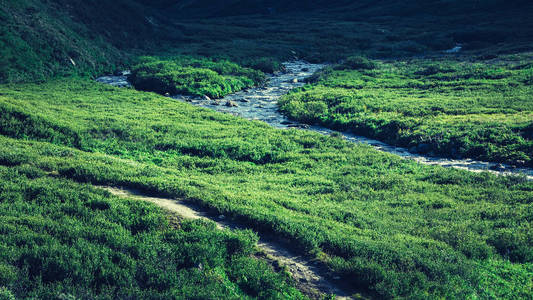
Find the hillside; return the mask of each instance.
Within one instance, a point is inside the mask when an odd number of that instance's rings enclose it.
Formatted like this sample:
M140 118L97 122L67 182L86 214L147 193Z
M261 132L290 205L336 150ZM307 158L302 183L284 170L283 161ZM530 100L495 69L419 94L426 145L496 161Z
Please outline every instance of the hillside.
M294 51L300 57L313 61L337 61L353 54L363 54L375 57L391 57L421 55L452 48L460 42L464 49L483 55L520 52L531 47L533 5L528 1L426 1L422 2L372 1L323 1L257 1L247 0L224 2L203 0L199 1L73 1L55 0L47 2L39 0L10 1L2 0L0 7L0 57L0 82L23 82L41 80L52 76L73 74L92 75L112 72L130 64L137 54L186 54L229 58L248 66L257 66L254 60L265 57L279 62L293 57Z
M32 0L16 1L2 0L0 4L0 82L17 82L42 80L55 75L80 74L98 74L115 70L127 63L136 49L146 49L154 46L160 36L168 36L156 17L157 12L134 1L125 0L119 1L68 1L58 0L48 1Z

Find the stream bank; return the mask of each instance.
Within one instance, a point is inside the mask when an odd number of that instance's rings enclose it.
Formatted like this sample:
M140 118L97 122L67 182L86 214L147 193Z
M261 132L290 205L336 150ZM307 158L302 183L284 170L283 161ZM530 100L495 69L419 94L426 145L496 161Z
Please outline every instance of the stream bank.
M405 148L394 146L372 139L346 132L340 132L320 126L311 126L290 120L279 112L277 100L291 90L305 85L305 79L327 65L321 64L314 64L303 61L292 61L283 63L284 71L271 74L265 86L256 88L247 89L227 96L221 99L209 99L205 97L198 97L178 95L171 98L184 102L241 117L250 120L257 120L265 122L274 127L282 129L294 128L313 131L327 135L335 134L342 135L347 141L371 145L378 150L391 153L407 159L410 159L422 164L456 168L476 172L489 172L500 175L524 175L529 180L533 180L533 168L519 168L499 163L487 162L470 159L457 159L429 156L423 154L410 152ZM119 76L106 76L98 78L97 81L119 87L131 87L127 80L128 71Z

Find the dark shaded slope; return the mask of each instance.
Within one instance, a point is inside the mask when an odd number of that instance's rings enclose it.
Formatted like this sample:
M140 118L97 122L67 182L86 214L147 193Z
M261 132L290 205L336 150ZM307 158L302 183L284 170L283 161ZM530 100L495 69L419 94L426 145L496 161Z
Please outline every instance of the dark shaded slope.
M106 1L54 0L50 1L32 0L11 1L1 0L0 8L0 82L18 82L42 80L53 75L72 74L91 74L113 69L124 63L129 56L122 50L140 48L150 48L161 36L167 36L164 23L157 15L157 11L133 1L122 0L118 1Z

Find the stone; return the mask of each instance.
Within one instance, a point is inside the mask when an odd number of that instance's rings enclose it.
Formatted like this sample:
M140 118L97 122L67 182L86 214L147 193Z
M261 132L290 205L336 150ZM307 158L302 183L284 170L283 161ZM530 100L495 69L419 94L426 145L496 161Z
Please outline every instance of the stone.
M417 150L416 152L422 153L426 153L430 151L431 148L430 145L424 143L417 145Z
M171 96L170 93L167 92L163 95L166 97L170 97Z
M251 101L249 99L243 98L239 100L241 101L239 102L248 103Z
M202 98L204 100L209 101L212 99L206 95L203 95Z
M295 128L308 129L310 126L306 124L290 124L286 126L290 128Z
M503 164L499 163L498 164L490 166L490 169L496 171L502 171L506 169L506 168Z
M238 104L232 101L227 101L225 104L225 106L230 107L238 107Z

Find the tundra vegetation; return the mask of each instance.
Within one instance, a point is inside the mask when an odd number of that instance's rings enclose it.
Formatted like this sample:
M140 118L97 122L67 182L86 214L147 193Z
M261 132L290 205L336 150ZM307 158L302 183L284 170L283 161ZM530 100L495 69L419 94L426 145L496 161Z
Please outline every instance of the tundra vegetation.
M450 58L412 59L399 61L374 61L361 57L349 57L345 62L325 69L311 77L308 85L284 97L280 102L280 109L290 117L303 122L317 124L374 138L393 144L409 148L413 151L457 158L465 157L521 165L533 166L533 86L531 82L533 67L531 55L515 55L487 61L468 61Z
M43 197L61 206L64 196L54 196L55 183L76 186L70 181L131 187L151 193L190 200L244 223L261 232L273 232L292 241L295 249L315 257L363 292L381 297L455 297L510 298L531 295L531 277L533 270L531 217L533 194L533 183L519 177L499 177L488 174L425 166L337 138L296 130L277 130L259 122L253 122L199 108L154 94L110 87L83 79L51 80L43 84L4 85L0 87L2 166L8 174L18 173L29 186L42 184L47 187ZM38 197L16 190L3 188L3 195L20 203L28 213L41 215ZM97 192L94 200L110 203L110 210L96 210L97 214L113 212L116 199ZM82 213L92 214L89 196L74 201ZM22 267L19 255L7 255L10 268ZM5 283L8 288L18 295L15 276ZM71 278L70 268L64 267L64 278ZM64 212L52 208L49 213L61 216ZM46 174L55 174L60 179L49 179ZM85 186L79 187L87 193L95 193Z
M0 0L0 269L0 299L37 298L97 298L305 299L287 273L278 271L255 257L257 234L271 234L289 242L295 251L323 264L356 292L369 298L404 299L450 298L485 299L532 298L533 290L533 183L520 176L506 177L426 166L331 136L298 130L276 130L265 124L207 110L158 95L169 92L218 97L263 83L266 73L282 70L281 61L297 58L334 64L311 78L309 84L281 99L281 109L292 118L371 136L419 151L455 157L470 157L532 166L532 109L531 2L494 0L440 1L313 1L249 0L245 10L239 1L228 0L224 7L210 0L176 1ZM251 228L244 231L217 230L212 222L182 220L150 204L114 196L93 186L107 185L138 189L145 193L189 201ZM93 81L95 76L131 68L131 80L138 90L113 88ZM443 51L451 48L462 42L463 54L442 57Z

